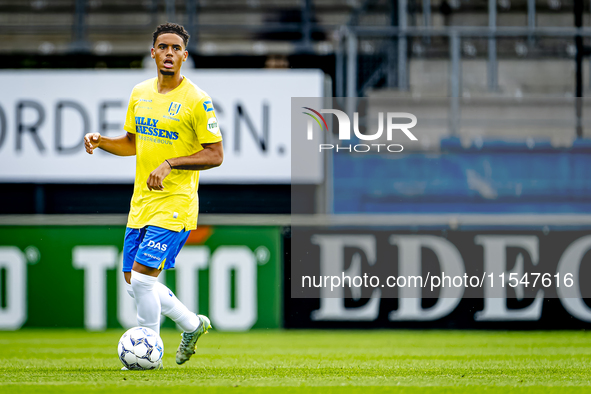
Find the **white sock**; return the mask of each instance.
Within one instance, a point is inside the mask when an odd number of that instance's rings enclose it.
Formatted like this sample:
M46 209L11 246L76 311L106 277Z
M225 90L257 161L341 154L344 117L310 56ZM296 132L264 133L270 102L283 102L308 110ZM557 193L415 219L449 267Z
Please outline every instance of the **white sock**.
M132 298L136 298L134 296L133 289L130 283L125 282L125 286L128 293Z
M131 286L133 291L137 309L137 318L139 326L150 328L159 335L161 307L159 296L155 289L155 285L158 280L157 278L134 271L132 271L131 278Z
M154 286L159 296L162 308L162 314L170 318L186 332L193 332L198 328L200 321L196 314L188 310L188 309L174 294L171 290L162 283L159 282Z
M156 282L154 288L158 294L161 305L161 313L172 320L177 324L186 332L193 332L198 328L200 321L196 314L191 312L174 294L169 288L160 282ZM131 284L125 283L128 294L133 298L135 298Z

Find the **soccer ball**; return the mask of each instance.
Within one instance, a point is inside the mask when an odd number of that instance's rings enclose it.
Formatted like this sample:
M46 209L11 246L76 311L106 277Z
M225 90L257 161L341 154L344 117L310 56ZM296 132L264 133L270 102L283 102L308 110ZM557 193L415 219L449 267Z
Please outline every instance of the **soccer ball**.
M151 329L143 327L134 327L124 333L118 343L118 352L119 358L123 365L130 370L149 370L157 368L163 356L163 342L156 332Z

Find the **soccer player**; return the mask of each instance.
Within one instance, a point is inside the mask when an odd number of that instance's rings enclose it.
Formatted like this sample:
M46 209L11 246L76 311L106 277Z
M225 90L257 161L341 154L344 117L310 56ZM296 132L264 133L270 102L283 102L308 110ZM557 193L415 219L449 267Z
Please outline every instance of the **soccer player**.
M134 189L124 242L123 272L129 293L136 301L138 324L159 333L161 313L170 318L183 329L182 340L176 353L176 363L183 364L194 354L197 340L211 327L208 317L190 312L166 286L158 282L157 278L162 269L174 268L176 258L191 231L196 228L198 212L198 190L199 171L220 166L223 160L222 139L211 98L203 91L181 74L181 65L188 57L187 46L189 35L181 25L166 22L154 31L151 55L157 66L157 77L143 82L135 86L130 97L124 129L127 135L111 138L95 133L88 133L84 139L86 151L91 155L96 147L119 156L136 155L136 171Z

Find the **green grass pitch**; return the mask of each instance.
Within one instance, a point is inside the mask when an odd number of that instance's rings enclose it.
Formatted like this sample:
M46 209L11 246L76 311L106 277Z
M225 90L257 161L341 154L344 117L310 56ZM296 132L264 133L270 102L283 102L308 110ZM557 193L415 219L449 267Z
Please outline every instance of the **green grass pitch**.
M175 365L174 355L180 339L179 332L165 331L161 334L165 344L164 371L120 371L121 365L116 354L117 341L124 330L112 330L101 333L90 333L80 330L23 330L15 332L0 332L0 393L165 393L169 394L184 393L362 393L385 392L414 393L574 393L591 392L591 334L583 331L537 332L444 331L279 331L263 330L244 333L219 333L214 330L200 339L196 355L183 366Z

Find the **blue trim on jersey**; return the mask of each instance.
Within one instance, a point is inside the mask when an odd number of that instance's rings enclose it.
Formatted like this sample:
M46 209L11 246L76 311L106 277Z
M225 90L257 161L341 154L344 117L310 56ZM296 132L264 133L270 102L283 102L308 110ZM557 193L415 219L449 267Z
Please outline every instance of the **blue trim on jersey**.
M153 226L148 226L141 229L126 228L124 241L123 272L131 272L134 261L151 268L168 269L174 268L176 257L185 243L191 231L185 231L177 232Z
M203 102L204 111L208 112L213 111L213 106L211 101L207 101Z

